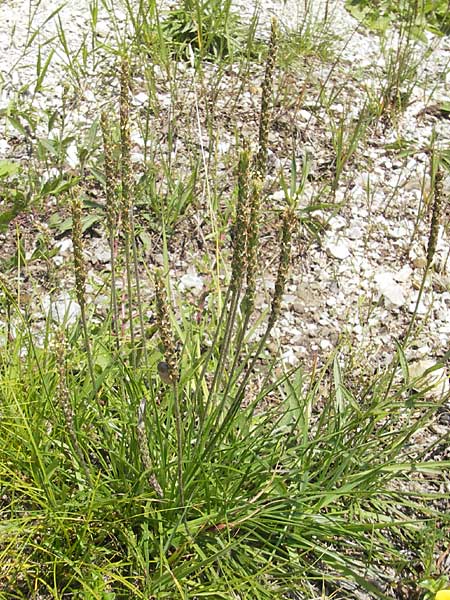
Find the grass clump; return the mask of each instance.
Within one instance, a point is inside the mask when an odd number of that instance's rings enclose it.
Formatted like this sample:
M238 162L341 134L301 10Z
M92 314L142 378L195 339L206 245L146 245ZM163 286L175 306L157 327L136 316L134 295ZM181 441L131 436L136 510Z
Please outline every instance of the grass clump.
M419 77L421 63L431 47L425 33L427 29L441 35L448 33L446 22L449 16L447 3L443 2L426 3L414 0L373 2L369 0L352 0L346 3L346 7L354 17L379 34L385 62L383 77L381 81L377 108L373 107L378 116L391 118L403 113L409 104Z
M102 415L89 400L95 393L84 372L76 373L69 366L84 363L75 344L68 349L64 382L60 349L36 348L28 337L16 338L2 364L2 510L10 526L2 534L2 588L10 597L27 598L33 589L52 598L67 592L76 597L188 597L202 594L211 597L275 598L297 589L309 597L321 587L336 593L354 584L381 599L391 583L380 575L390 565L410 584L419 576L424 540L431 534L438 544L448 526L448 517L438 509L445 495L428 493L425 504L419 492L405 494L401 484L423 472L432 483L446 464L407 458L415 436L437 408L418 395L405 413L402 387L388 391L389 380L384 375L356 394L346 388L336 356L331 382L325 369L309 384L299 369L274 381L267 378L252 395L226 371L221 380L229 388L225 396L219 384L202 422L198 420L193 386L202 389L205 383L197 379L192 359L185 362L178 381L163 389L154 378L145 383L116 360L102 375ZM275 393L278 401L262 413L258 406ZM397 543L407 539L410 555L405 557ZM118 387L125 384L125 403L119 398ZM97 337L95 347L105 342L105 335ZM179 415L175 407L175 393L179 399ZM28 359L19 358L25 347ZM179 420L184 434L178 438ZM183 480L177 478L181 463ZM192 345L184 350L192 355Z

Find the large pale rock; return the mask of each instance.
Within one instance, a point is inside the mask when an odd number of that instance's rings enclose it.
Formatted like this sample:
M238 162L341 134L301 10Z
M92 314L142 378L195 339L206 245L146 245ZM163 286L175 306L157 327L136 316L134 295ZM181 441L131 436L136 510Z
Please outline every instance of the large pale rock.
M431 370L436 364L436 360L426 359L422 359L409 365L409 374L410 380L413 384L414 388L418 390L424 390L424 396L431 398L438 398L449 392L450 388L447 371L444 366Z
M199 276L195 273L187 273L181 277L180 282L180 288L183 290L188 290L197 295L201 293L203 289L204 281L203 283L203 278Z
M339 260L344 260L350 256L350 251L347 244L343 241L338 241L334 243L330 241L325 244L325 249L327 253L331 258L335 258Z
M375 280L376 286L380 294L393 305L397 307L400 307L404 305L406 301L405 293L403 288L400 284L396 282L392 273L385 271L380 271L375 276Z

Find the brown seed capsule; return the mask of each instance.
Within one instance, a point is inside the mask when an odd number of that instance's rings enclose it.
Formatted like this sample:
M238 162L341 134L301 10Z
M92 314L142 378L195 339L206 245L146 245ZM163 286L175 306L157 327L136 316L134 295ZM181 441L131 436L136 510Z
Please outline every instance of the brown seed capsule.
M158 373L161 379L165 384L169 385L173 384L168 363L164 361L162 361L158 363L157 367Z

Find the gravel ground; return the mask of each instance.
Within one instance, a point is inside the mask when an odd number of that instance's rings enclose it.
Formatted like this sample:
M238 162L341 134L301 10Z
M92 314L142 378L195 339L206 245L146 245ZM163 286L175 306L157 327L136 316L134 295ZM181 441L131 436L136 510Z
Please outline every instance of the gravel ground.
M327 226L319 241L300 235L296 244L294 266L284 302L284 314L271 339L270 350L280 351L287 365L324 359L339 343L351 351L355 366L377 366L390 360L395 348L394 340L403 336L416 304L424 266L430 219L425 197L429 188L429 155L425 150L434 131L439 145L446 145L450 132L448 120L428 108L446 100L450 81L447 76L450 40L429 37L427 46L416 44L412 60L418 68L408 107L394 124L378 122L347 164L332 198L325 198L336 207L316 211L313 216ZM288 173L292 151L300 165L308 155L311 159L310 173L301 202L305 205L320 194L336 160L331 130L345 120L345 135L350 136L369 95L378 93L386 74L386 55L377 36L361 28L338 1L314 3L312 22L326 16L335 63L333 68L311 58L312 66L300 61L279 74L273 131L270 138L271 200L275 209L283 197L275 176L281 169ZM8 0L0 5L0 47L4 55L0 68L0 110L6 111L12 101L41 115L48 111L61 111L65 92L63 76L68 58L61 49L61 23L68 46L74 53L86 35L91 40L89 1L73 0L57 9L54 3L44 0L38 3ZM436 258L418 309L419 331L407 357L412 361L433 360L445 354L450 338L450 292L448 219L440 229ZM226 191L228 156L233 154L236 127L254 137L261 70L255 67L251 86L240 95L238 107L229 100L241 84L233 69L223 77L217 102L217 153ZM89 57L79 78L68 70L72 86L66 129L84 137L100 107L117 95L117 85L109 74L114 65L99 51ZM153 69L161 117L153 124L163 146L167 119L179 119L187 131L180 130L173 168L182 175L189 170L183 158L192 148L192 135L204 150L211 141L201 119L206 113L200 105L198 114L184 101L174 100L161 69ZM174 248L173 274L181 292L198 298L209 285L202 271L199 240L195 239ZM28 135L6 126L0 139L0 158L29 160L30 147L39 137L51 137L42 122ZM298 28L303 22L305 2L261 2L259 28L262 36L268 30L270 15L277 15L283 27ZM63 236L51 243L58 254L52 259L61 279L67 277L71 240ZM198 85L191 70L180 63L176 82L190 100L198 98ZM104 238L88 238L93 269L109 268ZM95 40L112 45L115 36L107 12L100 6ZM23 87L36 79L36 59L39 51L43 61L54 50L42 91ZM270 262L261 276L260 308L267 306L267 293L274 287L274 266ZM140 115L148 100L142 76L135 75L134 109ZM68 145L65 169L78 168L77 139ZM143 137L137 129L133 134L136 166L143 157ZM193 228L202 239L204 226L192 214L187 221L185 237ZM323 84L331 99L327 110L318 103L317 86ZM274 233L269 226L262 251L272 255ZM243 19L252 17L252 6L235 3ZM125 13L116 7L115 16L120 28L127 29ZM36 242L31 235L27 243L27 255L32 256ZM10 248L11 238L2 235L5 256ZM47 307L51 298L44 288L40 301ZM57 300L63 308L69 303L66 291ZM44 225L31 216L34 233ZM410 151L402 153L394 149L400 141ZM214 79L214 67L205 68L206 78ZM49 218L56 202L49 198ZM42 178L50 178L55 173L43 170Z

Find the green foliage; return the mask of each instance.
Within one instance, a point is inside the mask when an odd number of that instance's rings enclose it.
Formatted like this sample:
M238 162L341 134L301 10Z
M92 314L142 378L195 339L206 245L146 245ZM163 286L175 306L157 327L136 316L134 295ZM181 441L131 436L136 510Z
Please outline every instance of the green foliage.
M168 175L165 179L163 192L159 190L156 181L157 174L150 165L148 172L141 177L136 192L137 197L136 204L137 211L141 218L152 230L159 231L163 224L168 234L172 234L174 229L191 205L195 204L195 192L198 174L198 164L193 166L192 172L184 177L176 177L170 168L163 165L164 172Z
M169 43L178 54L182 54L188 58L190 54L200 56L201 58L217 60L222 59L229 59L239 53L244 37L238 15L231 10L231 1L205 0L183 0L178 7L172 9L162 24L162 29Z
M403 450L436 409L419 398L406 417L401 388L390 391L389 371L355 396L347 386L336 357L329 388L325 369L308 386L300 369L262 385L253 401L233 415L226 404L218 423L215 409L200 424L196 404L197 366L193 357L201 332L193 324L185 333L184 373L178 387L183 409L183 456L185 504L178 505L176 452L177 448L173 392L151 377L145 380L127 369L109 346L106 329L97 331L92 354L102 357L102 368L96 360L96 385L103 408L100 416L92 402L95 390L86 376L79 329L71 331L68 342L66 383L75 420L71 437L59 400L58 365L63 358L56 348L35 346L26 333L17 337L1 360L0 487L8 526L1 535L2 590L25 599L34 591L71 594L75 598L156 597L160 598L189 597L204 594L215 597L275 598L306 585L307 580L320 580L338 591L339 581L354 580L374 597L385 597L371 582L379 577L381 564L401 570L415 568L410 556L419 555L435 521L444 531L449 517L434 510L431 500L439 501L440 493L428 494L424 505L419 496L398 494L395 483L425 472L429 481L437 480L446 463L409 461ZM151 459L164 492L163 500L156 498L142 467L137 440L136 417L142 397L146 398L145 422ZM279 396L278 405L261 412L257 407L269 394ZM411 553L407 558L395 547L398 535L407 541ZM73 442L80 447L92 481L89 485ZM410 519L415 510L422 510L423 520ZM217 437L217 423L225 425Z
M450 14L448 2L444 0L346 0L346 8L354 17L363 22L368 27L376 31L384 31L388 28L403 22L410 23L412 35L419 39L424 39L423 30L427 29L437 34L446 35L450 34Z
M440 590L448 589L449 583L448 575L442 575L435 578L431 578L423 579L420 583L420 588L426 591L423 597L423 600L434 600L436 593Z
M425 28L430 29L431 15L427 13L425 5L415 1L407 0L399 3L389 2L373 2L369 0L355 0L347 3L347 8L359 19L369 27L381 33L381 46L384 56L386 77L380 82L381 92L376 91L377 98L371 97L369 103L376 118L382 116L388 120L395 119L397 115L403 112L408 105L412 93L417 80L419 66L427 51L420 42L426 43ZM392 36L392 27L396 28L396 35Z
M27 166L25 170L21 163L8 160L0 161L0 230L5 231L13 219L33 206L38 206L50 197L61 198L79 181L79 177L73 174L73 162L75 158L82 170L96 149L97 129L98 123L96 119L82 136L65 133L66 108L68 88L64 88L62 111L44 111L40 114L31 106L14 101L10 101L6 108L0 109L0 117L4 119L6 130L18 135L23 139L27 158ZM42 134L46 129L46 135Z
M21 181L20 180L21 168L20 164L12 161L2 160L0 163L0 196L1 200L0 207L0 233L7 230L10 222L27 207L29 199Z

